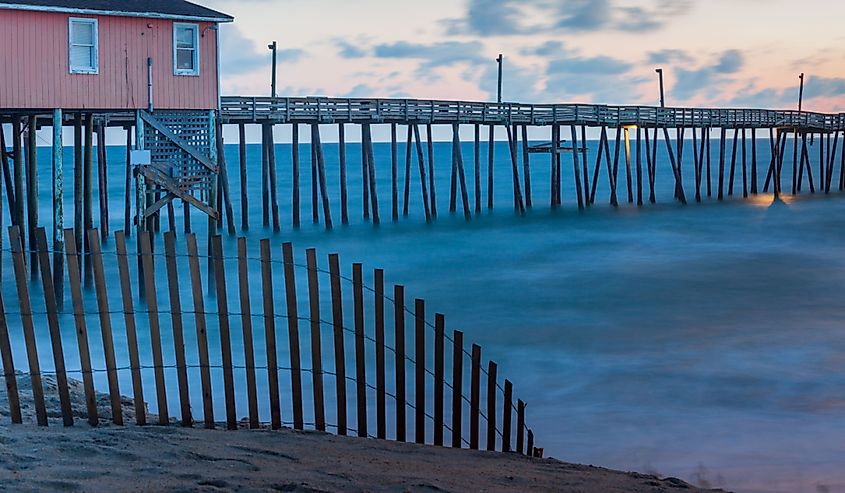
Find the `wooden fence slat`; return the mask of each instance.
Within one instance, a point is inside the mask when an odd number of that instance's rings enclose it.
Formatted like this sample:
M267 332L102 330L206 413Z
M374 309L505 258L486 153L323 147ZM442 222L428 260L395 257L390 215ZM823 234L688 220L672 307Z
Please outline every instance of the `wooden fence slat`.
M197 336L203 405L204 427L212 430L215 426L209 356L207 323L205 313L205 308L197 242L195 233L186 234L188 259L191 281Z
M72 229L66 229L64 233L66 241L70 241L67 252L68 258L68 279L70 286L74 315L74 319L79 353L88 422L91 427L98 425L97 403L95 394L85 313L84 300L83 302L81 277L78 265L75 261L75 245L73 241L74 233ZM46 235L42 227L36 232L39 258L42 264L46 263L48 267L46 274L50 274Z
M40 228L37 233L38 257L41 272L42 284L51 343L54 366L64 426L72 426L74 421L72 407L70 399L66 368L58 316L58 310L53 283L52 274L44 229ZM90 358L88 364L90 370Z
M13 424L22 424L22 419L16 374L11 346L5 309L2 294L0 292L0 357L2 357L3 370L7 393L10 417ZM1 160L6 158L0 157Z
M534 444L534 436L533 431L529 429L527 432L527 450L526 452L529 457L535 457Z
M511 429L512 409L513 405L512 398L512 383L506 379L504 386L504 396L503 417L502 432L503 438L502 452L511 452Z
M395 334L394 338L395 362L395 393L396 415L396 440L400 442L406 441L406 386L405 375L406 371L405 360L405 319L404 286L398 285L394 285L394 308Z
M338 435L346 435L348 430L347 414L346 371L344 339L343 305L339 262L338 254L329 255L332 312L335 364L337 423Z
M471 353L471 382L470 405L470 448L476 451L479 447L480 409L480 381L481 359L481 347L473 343Z
M222 245L222 239L220 235L215 235L211 238L213 263L215 272L216 294L218 309L218 320L224 383L224 393L227 422L227 430L237 430L237 422L231 341L228 306L228 301Z
M425 412L426 395L425 386L425 365L426 361L425 334L425 301L417 298L415 301L415 410L415 437L416 443L421 444L425 443L425 421L426 417Z
M253 333L249 288L247 257L247 247L246 238L240 237L237 242L238 254L238 267L239 295L244 352L245 369L247 386L247 394L249 418L249 428L254 429L259 428L259 420L256 381Z
M453 359L452 366L453 370L452 385L452 448L462 448L462 400L463 376L462 372L463 366L463 333L457 330L453 332Z
M102 338L106 366L113 423L117 425L124 425L122 411L121 398L115 353L111 319L100 240L95 229L88 232L96 297L98 306L100 327ZM65 231L64 237L67 245L73 238L75 234L71 231Z
M517 405L517 426L516 451L520 454L524 454L524 442L525 420L525 403L519 398Z
M497 364L491 360L488 364L487 406L487 451L496 451L496 411L497 389Z
M263 310L268 379L269 397L271 416L271 429L281 429L281 417L276 335L275 312L275 302L272 278L272 269L270 243L269 239L261 239L260 246Z
M323 375L322 362L321 331L320 302L316 251L309 248L306 252L310 309L311 349L312 383L314 403L315 426L318 431L325 431L326 427L324 403Z
M294 428L300 430L304 428L303 406L301 372L301 365L298 316L295 271L292 243L283 243L283 249L284 274L285 279L290 353L293 413Z
M367 400L367 388L365 362L365 341L363 279L362 264L354 263L353 268L354 308L356 371L357 428L358 436L364 438L368 437Z
M444 381L445 319L444 314L436 313L435 318L434 364L434 377L434 445L439 446L443 446L444 416L444 389L445 385Z
M12 256L21 314L21 318L24 335L35 409L38 426L47 426L47 416L35 335L30 295L27 280L27 273L20 230L20 226L10 226L9 231L10 245L12 252Z
M183 427L191 427L193 421L191 412L186 360L182 311L176 255L175 243L176 237L175 232L170 231L164 234L165 255L169 294L169 299L178 385L180 401L180 422Z
M140 232L139 240L145 281L146 299L150 332L157 400L159 421L160 426L169 424L167 403L166 382L164 376L163 360L157 300L157 290L155 284L154 264L149 231Z
M384 285L384 271L376 268L374 272L375 322L376 367L376 389L377 411L377 438L382 439L386 439L386 384L385 361L385 330Z
M146 424L146 409L143 392L143 385L141 376L136 324L132 290L130 282L130 277L126 244L126 234L122 231L116 231L115 237L116 252L121 288L124 318L127 336L127 343L130 362L130 370L132 378L134 405L137 425L142 426Z

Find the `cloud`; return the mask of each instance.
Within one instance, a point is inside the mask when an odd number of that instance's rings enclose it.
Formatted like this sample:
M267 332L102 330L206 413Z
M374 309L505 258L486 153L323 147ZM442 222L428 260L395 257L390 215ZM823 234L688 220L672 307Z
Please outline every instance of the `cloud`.
M845 78L832 78L808 76L805 86L805 98L810 99L820 97L845 97Z
M550 75L561 74L616 75L627 72L632 68L632 64L619 59L606 56L598 56L585 58L579 57L568 58L553 60L548 67L548 72Z
M725 73L729 74L738 72L744 64L744 58L742 53L738 50L729 50L722 54L718 62L714 67L714 70L719 73Z
M341 39L335 41L336 46L338 47L340 56L344 58L362 58L368 55L368 50L361 47L348 42Z
M649 53L647 58L649 63L656 64L679 63L689 63L693 62L693 58L687 51L676 49L666 49L662 50L656 51Z
M525 56L536 56L542 57L561 56L566 50L564 43L557 41L548 41L538 46L524 48L519 52Z
M484 48L480 42L474 41L469 42L449 41L427 44L420 44L401 41L394 43L379 44L375 46L373 52L377 58L391 58L414 59L423 61L418 69L418 73L423 74L431 70L442 67L451 66L461 63L482 63L488 60L483 54Z
M235 25L222 25L220 36L220 52L222 73L226 75L239 75L255 71L260 68L269 66L270 59L269 52L260 51L258 46L244 35Z
M674 86L669 89L673 99L681 101L688 100L703 93L711 97L715 97L720 89L735 80L730 75L737 73L744 65L744 56L737 50L729 50L719 55L718 59L711 64L702 66L696 69L677 68L672 72L675 77Z

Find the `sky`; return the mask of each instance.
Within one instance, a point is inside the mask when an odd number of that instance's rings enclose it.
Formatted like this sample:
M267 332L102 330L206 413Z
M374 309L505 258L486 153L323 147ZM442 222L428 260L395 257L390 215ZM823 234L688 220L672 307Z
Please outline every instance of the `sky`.
M787 109L797 107L799 73L806 72L805 111L845 112L845 32L840 22L845 16L845 2L830 0L646 0L428 0L421 2L378 0L196 0L236 17L235 23L221 27L222 89L223 95L270 95L270 52L266 45L275 39L279 44L278 94L282 96L385 97L478 100L496 100L496 55L504 54L504 100L541 103L659 104L657 68L665 70L667 106L753 107Z

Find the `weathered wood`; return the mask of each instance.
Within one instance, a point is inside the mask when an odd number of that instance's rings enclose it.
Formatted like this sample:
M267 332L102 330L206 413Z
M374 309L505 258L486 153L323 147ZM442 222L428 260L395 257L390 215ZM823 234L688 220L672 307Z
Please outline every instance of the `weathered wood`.
M294 228L299 228L301 224L300 171L300 156L299 125L295 123L292 126L292 142L291 146L292 152L292 223ZM345 177L345 167L342 169L344 179ZM345 179L343 183L345 186Z
M586 126L582 125L581 128L581 139L583 150L581 153L582 168L583 176L584 201L586 206L590 206L589 195L589 180L588 159L587 154L588 150L587 145Z
M685 127L682 126L676 129L677 157L677 162L678 176L683 177L682 171L683 157L684 145L685 141L684 137L685 131ZM676 187L676 198L680 198L680 193Z
M487 436L486 447L488 451L496 451L496 436L497 432L496 425L497 378L497 366L495 362L490 361L488 364L487 378L488 376L487 389Z
M470 403L470 449L477 450L479 446L480 412L480 383L481 361L481 347L473 343L471 353L471 380Z
M415 318L415 400L414 404L415 408L415 443L422 444L426 443L425 428L426 388L425 383L426 367L425 322L425 304L424 300L416 299L414 316Z
M460 139L459 129L456 124L453 128L453 146L454 154L461 193L462 203L465 219L470 220L471 218L471 212L466 181L462 150Z
M347 177L347 164L346 151L345 128L344 124L338 124L338 133L339 139L338 143L339 161L340 190L341 210L341 216L342 224L346 225L349 223L348 214L348 200Z
M514 201L514 207L517 212L521 214L525 212L525 206L520 184L517 157L516 130L516 125L514 125L512 129L510 126L506 126L512 166L513 191Z
M181 427L191 427L193 422L191 410L184 337L184 329L179 282L179 276L175 243L176 239L175 233L171 231L164 234L165 256L172 330L180 404Z
M683 186L683 182L679 162L676 164L675 158L670 141L668 130L664 126L663 131L672 169L675 177L677 198L684 206L687 203Z
M22 129L22 120L20 116L16 115L12 120L13 173L14 187L14 197L15 201L14 214L12 217L12 224L21 227L20 233L22 248L26 247L26 235L24 215L25 214L24 205L25 200L23 179L24 169L24 154L22 150L22 143L21 139ZM10 179L6 183L13 183Z
M3 375L6 387L10 419L13 424L22 424L22 417L16 372L14 364L13 354L8 329L7 317L3 300L2 293L0 293L0 360L2 360L3 370ZM0 155L1 160L6 158Z
M653 137L651 162L652 166L651 183L651 187L653 190L655 183L656 179L657 165L657 155L659 136L658 129L659 128L655 127ZM669 145L667 141L667 146Z
M266 124L267 154L268 157L267 164L270 192L270 197L273 227L273 231L279 231L280 229L278 192L277 183L276 159L275 152L274 124Z
M233 367L227 289L221 236L215 235L211 238L212 250L212 259L214 264L216 287L216 294L218 309L218 321L224 385L224 392L227 422L227 429L236 430L238 426L236 410Z
M339 259L337 254L330 254L329 259L329 268L331 291L331 298L335 365L337 425L337 434L343 436L347 434L347 402L346 371L344 337L343 305ZM356 306L356 326L357 330L357 304Z
M560 204L560 181L557 175L557 163L559 159L560 136L559 135L560 129L559 125L551 125L551 134L550 171L550 207L555 208Z
M405 317L404 286L398 285L394 285L394 316L395 330L394 334L395 378L396 432L396 440L400 442L406 441L406 383L405 378L406 374L405 359Z
M426 124L426 141L428 164L428 170L429 188L431 212L432 218L437 218L437 212L436 189L435 174L434 155L432 129L431 124ZM452 195L454 196L454 187L453 185ZM454 181L454 173L453 175L453 183Z
M530 175L530 166L529 143L527 129L527 125L521 125L522 132L521 136L522 146L523 174L523 178L525 195L525 207L530 209L532 205L531 180Z
M444 315L437 313L435 317L434 346L434 366L433 370L434 384L434 414L433 418L434 436L433 438L435 446L443 446L444 442L444 398L445 378L444 374L445 368L445 320Z
M157 291L155 283L154 264L149 232L140 232L140 254L142 258L145 279L146 299L150 332L150 337L153 360L154 372L157 395L157 402L159 421L160 426L169 424L167 401L166 382L164 376L163 360L157 300Z
M239 138L239 164L240 186L241 230L246 232L249 228L249 202L248 175L247 171L248 167L247 150L246 133L244 124L238 124Z
M380 439L386 439L386 383L385 360L385 323L384 290L384 271L376 268L374 272L375 324L376 377L376 397L377 433L376 437Z
M480 141L480 125L475 123L474 128L474 195L475 213L478 214L481 212L481 154Z
M758 171L757 150L756 129L751 129L751 177L750 175L751 183L751 194L756 195L758 194Z
M633 200L632 167L631 150L629 128L625 127L623 130L624 135L625 157L626 170L627 192L628 203L633 203L634 199ZM577 152L577 145L576 147L573 138L573 152Z
M100 232L105 242L109 236L109 210L107 160L105 127L102 123L97 126L97 148L98 154L97 158L98 168L98 187Z
M636 161L637 189L637 206L643 206L642 162L642 139L641 141L642 132L641 127L636 127L636 144L637 148ZM586 148L586 142L583 142L584 147Z
M301 372L302 374L300 351L299 331L294 258L292 244L287 242L282 244L288 325L289 347L291 366L292 401L294 428L300 430L304 428L302 385ZM268 307L265 301L265 317L268 317ZM269 275L269 262L268 264L267 283L271 282Z
M600 137L598 145L598 151L592 179L592 183L591 190L589 195L591 204L595 203L595 199L600 168L607 138L607 131L606 127L601 127Z
M426 222L430 222L432 218L426 181L426 175L422 147L420 137L419 129L417 125L413 125L413 131L417 155L417 159L418 163L422 196L426 220Z
M209 355L207 323L205 313L205 304L203 296L203 289L199 261L199 257L196 237L193 233L186 235L188 259L191 281L196 328L196 332L201 380L201 386L203 405L204 427L212 430L215 426Z
M720 139L719 162L718 196L718 200L723 200L724 196L724 183L725 161L726 132L726 128L721 128Z
M618 173L621 139L623 129L619 126L616 133L614 149L614 155L612 169L610 167L610 160L607 161L609 178L610 194L610 202L613 207L618 206L618 197L617 193L618 177ZM608 150L606 149L607 156L609 156Z
M266 360L267 364L268 386L272 429L280 429L282 425L281 418L277 351L275 313L275 299L272 278L272 263L269 239L261 239L260 244L260 255L262 294ZM297 360L297 367L292 363L291 375L296 369L296 378L299 378L298 357L298 332L296 336ZM300 421L302 412L300 399L299 413ZM293 387L294 391L301 388L301 384ZM291 360L295 354L291 350ZM293 324L298 323L294 317ZM302 428L301 423L295 423L300 425L298 429ZM295 383L300 384L299 379Z
M5 132L0 132L0 167L2 167L2 174L5 185L9 216L10 216L12 225L15 225L16 219L15 204L16 206L16 197L11 169L9 165L9 157L7 154L6 149ZM0 214L0 225L2 225L2 214ZM2 212L2 208L0 208L0 212ZM0 245L2 245L1 240Z
M573 167L577 200L579 209L584 209L584 199L582 193L581 177L580 175L578 155L579 153L578 139L577 135L576 128L573 124L570 128L570 133L572 141L572 149ZM554 154L559 154L559 146L557 142L552 143ZM581 145L586 147L586 142L582 142Z
M72 260L74 254L73 230L66 230L65 234L70 243L67 253L69 258L68 267L68 279L70 287L73 307L75 328L82 375L88 425L97 426L99 422L97 407L97 399L94 386L87 326L85 318L85 309L82 292L82 283L78 264ZM46 235L43 229L39 229L37 241L40 261L48 266L48 270L41 274L50 277ZM52 278L47 282L52 283Z
M532 430L528 428L527 435L527 452L526 452L529 457L536 457L535 453L534 442L534 435Z
M827 179L826 183L825 188L826 193L829 193L831 187L832 179L834 172L834 165L838 149L839 132L835 132L833 143L831 149L832 153L828 161L828 166Z
M326 426L324 404L321 333L320 299L319 292L318 275L316 253L315 249L307 249L306 258L308 274L308 281L310 314L312 382L315 422L315 428L319 431L326 431Z
M225 153L225 149L222 124L218 118L215 125L217 125L216 138L218 166L219 173L218 180L219 187L222 192L222 199L224 204L226 216L228 234L235 235L234 215L232 202L231 198L228 169ZM172 230L175 230L172 209L172 203L169 203Z
M504 383L504 398L503 407L502 438L503 442L502 447L502 452L511 452L511 426L513 402L512 401L512 383L506 379Z
M373 143L371 133L370 125L364 125L364 131L367 160L367 171L370 203L372 210L372 218L374 224L380 224L380 219L378 201L377 186L375 170L375 161Z
M36 138L37 118L33 116L28 119L26 138L24 142L25 148L26 182L26 200L28 233L31 253L31 260L30 264L32 279L36 279L38 272L38 263L34 252L37 248L37 242L35 236L38 225L38 181L37 142Z
M397 127L395 123L391 125L391 193L392 217L393 221L397 221L399 216L398 179L398 155L397 132Z
M651 153L651 142L650 142L648 129L645 129L645 147L646 163L647 179L649 186L649 202L654 204L656 200L655 195L653 173L654 175Z
M516 450L518 454L525 454L524 443L525 421L525 403L520 399L517 404L517 427Z
M746 198L748 197L748 190L747 167L747 157L746 134L746 129L742 129L742 135L741 133L742 143L742 168L743 190L743 197Z
M792 195L796 195L798 191L799 177L799 165L798 161L799 157L799 132L796 127L794 131L793 146L793 157L792 180Z
M370 217L370 205L371 201L369 196L370 192L368 166L368 147L365 141L366 137L364 133L364 127L362 124L361 129L361 165L362 187L362 200L363 216L364 220L368 220Z
M142 426L146 424L146 411L141 374L135 315L130 277L126 244L126 237L123 231L116 231L115 238L116 254L120 280L124 318L133 390L133 398L137 425ZM70 242L68 242L67 248L70 249Z
M712 196L712 189L711 166L711 133L709 127L706 132L706 142L705 146L706 150L706 167L707 189L707 196L710 197Z
M333 228L330 206L326 177L324 155L320 135L319 125L315 124L311 126L312 134L312 145L315 149L317 164L320 194L322 199L322 206L325 225L328 230Z
M270 208L269 185L269 149L267 135L267 125L262 123L261 128L262 172L262 180L261 184L262 190L262 223L265 228L270 227ZM298 190L295 181L293 186Z
M457 330L453 332L453 354L452 367L453 371L452 380L452 421L451 425L452 439L452 448L462 448L462 421L463 397L462 393L463 385L463 333Z
M693 144L694 172L695 186L695 198L697 202L701 203L702 165L702 161L704 146L706 140L703 134L703 128L702 131L702 138L701 147L699 148L697 135L694 128L692 132Z
M487 178L487 208L492 210L494 201L494 169L495 129L495 125L489 125L488 147Z
M83 174L83 200L84 204L83 220L84 230L80 233L83 237L83 244L84 250L80 252L83 256L84 274L85 287L89 287L91 283L91 268L88 241L83 232L93 228L93 206L92 202L93 198L93 135L94 131L93 114L89 112L86 116L84 129L85 133L84 167Z
M10 226L9 235L17 291L19 301L21 321L26 349L29 372L37 423L40 426L47 426L47 414L41 377L41 373L35 334L30 296L27 278L22 239L19 226Z
M94 282L103 347L103 351L106 367L112 416L112 421L117 425L124 425L121 400L114 344L110 310L103 259L101 249L100 240L95 230L88 231L91 250ZM66 229L64 233L65 241L68 245L73 244L74 233ZM69 259L75 257L75 253L68 255ZM69 270L71 265L75 263L68 261Z
M739 140L739 130L737 127L734 131L732 142L732 148L730 168L729 176L728 195L733 196L734 186L735 170L737 158L737 148Z
M456 130L453 125L453 136L451 146L451 161L450 184L450 189L449 212L453 214L457 211L457 159L456 155L457 151L456 146L456 139L454 134Z
M242 237L237 241L238 257L238 278L242 333L247 390L247 395L249 419L249 426L252 430L260 427L259 418L256 379L256 371L250 296L246 238Z
M353 290L355 343L356 377L357 431L358 436L364 438L368 437L367 398L367 388L366 369L364 307L363 279L362 264L356 262L353 266Z
M40 227L37 231L37 244L43 291L53 359L57 385L64 427L72 426L74 422L72 406L70 398L63 346L58 317L58 308L56 303L45 230ZM80 347L81 362L83 370L83 379L87 373L89 379L84 385L90 420L92 419L96 422L96 407L95 402L93 408L93 419L90 414L92 409L90 405L94 399L93 382L91 372L90 356L87 346L87 334L83 326L82 335L85 339L85 347ZM77 334L81 331L77 321ZM78 284L77 289L81 292Z
M404 191L403 214L404 216L408 216L409 210L410 188L410 177L412 154L413 150L412 147L413 130L411 125L407 125L407 131L406 148L404 178Z

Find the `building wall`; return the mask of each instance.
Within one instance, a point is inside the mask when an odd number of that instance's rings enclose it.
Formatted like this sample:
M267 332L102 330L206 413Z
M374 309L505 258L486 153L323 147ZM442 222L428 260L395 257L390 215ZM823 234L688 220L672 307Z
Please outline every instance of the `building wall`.
M147 57L153 58L153 95L155 109L213 109L217 107L217 31L211 28L213 23L199 22L200 76L175 76L173 68L173 20L107 16L80 16L58 13L6 10L0 9L0 108L9 109L25 108L100 109L131 109L146 108L148 104ZM70 74L68 67L68 17L97 17L99 25L99 75Z

